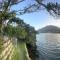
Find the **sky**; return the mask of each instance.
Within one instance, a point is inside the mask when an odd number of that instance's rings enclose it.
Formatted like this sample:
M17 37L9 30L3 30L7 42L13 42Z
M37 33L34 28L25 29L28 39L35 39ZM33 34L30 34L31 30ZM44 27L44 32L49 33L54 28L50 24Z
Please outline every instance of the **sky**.
M47 26L47 25L54 25L60 27L60 19L54 19L55 18L50 15L46 10L41 10L40 12L34 12L34 13L30 13L30 14L24 14L24 15L18 16L19 18L23 19L25 23L26 22L27 24L30 24L31 26L35 27L36 30L37 30L45 26ZM20 4L16 6L13 7L13 9L17 9L18 10L20 6ZM47 2L47 1L54 1L55 2L56 1L60 2L60 0L48 0L46 1ZM27 5L26 3L24 3L21 5L21 7ZM30 1L31 4L32 0L27 0L27 1ZM28 3L29 4L29 3Z
M50 16L48 12L44 11L41 11L37 13L26 14L22 16L19 17L25 21L23 22L25 22L29 24L34 27L35 27L36 31L37 30L48 25L52 25L60 27L60 19L55 19L54 17ZM44 13L43 14L43 12L44 12Z

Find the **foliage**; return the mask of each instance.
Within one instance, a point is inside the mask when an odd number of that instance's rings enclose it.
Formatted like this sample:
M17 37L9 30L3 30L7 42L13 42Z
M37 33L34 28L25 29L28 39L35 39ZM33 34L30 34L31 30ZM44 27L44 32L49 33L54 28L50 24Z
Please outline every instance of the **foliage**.
M27 41L26 42L30 44L35 45L36 39L36 33L35 29L31 26L27 24L25 27L25 29L27 33L26 39Z
M24 37L25 33L25 30L21 28L17 27L14 27L10 25L6 26L4 29L4 33L12 37L15 37L13 36L18 37L23 37L24 39L25 35Z
M57 2L56 3L49 2L46 4L46 3L43 3L44 0L34 0L32 1L32 4L27 4L27 3L26 4L28 5L24 7L22 7L23 9L20 8L19 10L11 10L11 8L15 5L18 4L18 3L21 4L22 1L22 3L25 2L25 0L2 0L0 1L0 30L1 32L3 31L5 35L5 34L11 36L11 37L16 37L17 39L19 39L19 40L24 40L24 42L28 43L28 44L35 45L35 42L36 42L36 32L33 26L33 27L28 24L25 23L25 22L18 18L16 18L16 15L22 15L26 13L32 13L32 12L40 11L42 9L43 10L46 9L50 14L54 16L59 16L60 15L60 4L59 4ZM11 25L13 21L15 23L17 24L17 26L13 26L13 25ZM9 20L9 22L5 24L7 24L7 26L4 25L4 22L6 22L6 20ZM22 5L20 5L21 7ZM35 2L33 3L33 2ZM0 44L1 45L1 44ZM0 47L1 48L1 47ZM0 50L1 50L1 49Z
M55 3L51 2L49 2L46 0L44 1L47 1L47 3L43 3L44 0L37 0L32 1L32 3L31 4L27 4L27 6L23 7L22 8L24 9L19 8L21 9L17 10L19 9L15 10L11 10L11 7L15 5L20 4L24 2L27 2L24 0L2 0L2 2L0 2L0 14L2 17L2 14L4 19L5 19L9 18L8 19L11 17L8 18L9 14L12 18L11 13L13 15L14 14L18 14L22 15L22 14L34 12L38 10L41 10L39 9L44 7L49 13L50 11L50 14L55 14L60 15L60 4L56 2L57 3L53 2ZM22 4L22 5L23 5L24 4ZM41 8L41 6L42 6L42 7ZM53 12L52 13L52 11L53 11Z
M32 3L31 4L27 4L27 6L21 8L24 8L22 9L20 8L19 10L11 10L11 8L15 5L20 4L24 2L27 2L24 0L1 0L0 3L0 29L1 27L0 31L2 32L4 27L3 25L5 24L3 24L6 20L10 20L15 17L17 16L15 15L22 15L26 13L36 12L37 11L41 10L42 7L43 11L45 8L51 15L56 16L58 17L60 14L60 3L59 5L56 1L56 3L48 2L47 4L42 2L45 0L36 0L32 1ZM23 5L24 4L22 4L22 5ZM44 9L43 10L43 8L44 8Z
M36 32L34 28L35 27L29 26L31 25L24 23L26 22L22 22L24 21L18 18L15 18L11 20L10 21L6 27L5 27L3 31L4 31L4 34L6 34L12 37L16 37L17 39L21 41L25 41L27 43L31 44L35 44L36 40ZM13 22L17 24L16 26L11 25L12 21Z

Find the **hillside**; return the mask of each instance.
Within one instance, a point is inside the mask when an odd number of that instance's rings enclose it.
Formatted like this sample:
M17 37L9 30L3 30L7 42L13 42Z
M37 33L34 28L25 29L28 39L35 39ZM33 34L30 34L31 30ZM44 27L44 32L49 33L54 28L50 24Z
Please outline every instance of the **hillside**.
M60 28L57 27L52 25L50 25L43 27L43 28L38 30L38 33L60 33Z

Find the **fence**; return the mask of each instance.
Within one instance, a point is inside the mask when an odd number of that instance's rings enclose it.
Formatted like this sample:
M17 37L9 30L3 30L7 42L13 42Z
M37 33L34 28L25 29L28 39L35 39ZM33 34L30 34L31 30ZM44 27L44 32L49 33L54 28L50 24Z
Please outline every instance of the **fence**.
M0 45L2 45L2 50L1 50L1 47L0 48L1 52L0 52L0 60L22 60L20 57L21 55L23 57L23 60L24 58L28 58L26 60L32 60L29 58L28 50L27 51L26 44L23 43L23 45L21 43L19 48L17 47L18 44L17 44L17 39L16 38L11 38L10 40L9 37L5 36L3 37L2 41L1 41L1 39L0 40L2 43L0 43ZM21 48L23 46L23 51L22 50ZM23 52L24 52L24 55L23 55ZM3 42L2 42L3 41ZM24 51L25 51L25 52ZM22 53L22 54L21 53ZM19 56L18 56L19 55Z
M2 52L0 54L0 60L11 60L11 58L13 54L14 50L14 46L13 45L12 40L10 40L6 37L4 37L4 40L2 45L3 47Z

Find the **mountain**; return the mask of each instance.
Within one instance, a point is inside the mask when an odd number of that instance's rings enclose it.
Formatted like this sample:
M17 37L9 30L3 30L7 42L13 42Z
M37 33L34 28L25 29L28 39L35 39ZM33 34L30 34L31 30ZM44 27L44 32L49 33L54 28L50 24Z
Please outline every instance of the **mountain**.
M57 27L52 25L47 25L49 26L43 27L43 28L38 30L38 33L60 33L60 28Z

